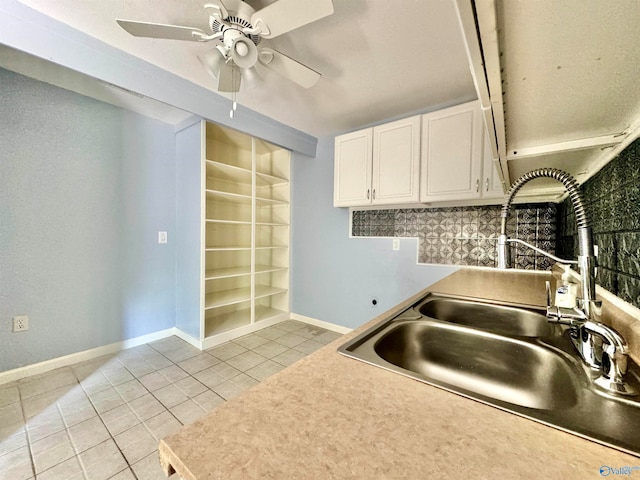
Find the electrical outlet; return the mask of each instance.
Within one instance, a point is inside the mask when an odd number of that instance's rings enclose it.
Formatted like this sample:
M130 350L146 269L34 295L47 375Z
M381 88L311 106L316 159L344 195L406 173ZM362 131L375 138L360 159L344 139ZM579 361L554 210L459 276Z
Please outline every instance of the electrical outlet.
M400 248L400 239L398 238L393 238L392 247L392 248L394 251L398 251Z
M159 231L158 234L158 243L161 244L166 244L168 240L167 233L166 231Z
M29 317L27 316L16 316L14 317L13 318L13 330L14 334L16 332L25 331L29 329Z

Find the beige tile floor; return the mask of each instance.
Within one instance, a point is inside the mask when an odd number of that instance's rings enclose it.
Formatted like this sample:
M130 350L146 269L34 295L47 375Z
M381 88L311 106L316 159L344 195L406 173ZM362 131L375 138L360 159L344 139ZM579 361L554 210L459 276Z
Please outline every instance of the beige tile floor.
M31 479L46 480L163 479L157 455L157 446L160 439L202 416L219 405L340 336L336 333L295 321L289 320L201 352L175 336L74 365L0 386L0 479L14 480Z

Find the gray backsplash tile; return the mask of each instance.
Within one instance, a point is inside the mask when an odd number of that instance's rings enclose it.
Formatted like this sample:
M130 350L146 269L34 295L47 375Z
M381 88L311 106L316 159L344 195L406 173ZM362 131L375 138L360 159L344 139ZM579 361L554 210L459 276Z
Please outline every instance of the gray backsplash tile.
M599 285L636 306L640 308L640 140L636 140L616 158L579 188L588 218L594 234L594 242L598 247L598 269L596 280ZM563 258L576 258L578 251L576 233L577 229L572 207L570 201L566 200L558 206L557 245L558 255Z
M352 212L352 236L378 236L417 237L419 241L418 254L420 263L450 264L476 266L496 266L496 249L500 226L500 206L484 206L480 207L459 207L356 211ZM507 232L555 254L556 229L556 214L557 208L555 204L526 204L513 206ZM533 251L525 247L519 246L512 251L512 258L517 268L530 269L548 269L552 266L545 257L536 255Z
M608 269L600 266L597 270L596 281L602 287L611 292L618 292L617 273L613 270Z
M634 305L640 305L640 278L629 276L621 273L617 273L617 286L618 290L617 295L624 300Z

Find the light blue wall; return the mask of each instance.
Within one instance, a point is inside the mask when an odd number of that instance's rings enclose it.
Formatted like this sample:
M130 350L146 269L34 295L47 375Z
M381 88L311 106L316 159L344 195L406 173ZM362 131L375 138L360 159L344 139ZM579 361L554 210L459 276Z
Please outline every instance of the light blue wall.
M196 339L201 339L200 327L201 307L200 303L201 261L202 242L201 225L202 160L203 140L203 127L200 120L176 133L176 228L179 233L177 237L176 264L176 326Z
M401 239L400 251L392 251L392 240L384 238L349 238L349 219L348 208L333 208L333 171L334 137L324 137L319 139L316 158L310 158L295 153L292 158L292 245L291 274L292 312L347 327L354 328L380 314L434 282L455 271L458 267L417 265L417 241L413 239ZM378 307L371 307L371 301L374 296L378 299Z
M175 326L198 338L199 334L199 277L190 277L190 272L199 266L199 252L192 247L200 233L200 201L187 192L195 170L175 159L176 141L173 127L58 89L32 81L24 86L11 85L9 73L4 71L0 89L2 131L0 135L0 304L0 371L2 371ZM36 11L15 0L0 1L0 43L193 113L199 118L205 118L308 155L315 155L317 138L240 106L233 120L228 117L228 99L115 48ZM29 314L32 324L30 332L10 334L11 316ZM181 144L182 151L198 152L200 140L194 137ZM157 230L169 231L169 245L157 245ZM176 211L181 226L176 229Z
M6 370L172 327L175 323L175 182L175 144L173 127L91 99L0 69L0 371ZM10 334L12 316L21 314L30 316L30 331ZM169 244L157 244L158 230L168 231Z
M52 90L18 102L3 84L0 93L9 99L2 104L2 175L0 182L2 250L0 268L0 371L176 325L176 295L180 296L175 267L180 255L172 241L184 232L175 228L176 201L174 180L181 181L173 163L175 144L171 127L66 92L50 96ZM348 239L348 210L332 208L333 170L333 138L324 138L316 151L316 138L241 107L233 121L228 118L228 99L116 49L33 10L15 0L0 1L1 43L178 107L202 117L232 127L293 150L292 175L292 312L348 326L358 325L453 270L449 267L417 267L415 240L402 239L400 252L391 251L389 239ZM31 332L8 335L9 326L5 322L18 313L33 315ZM181 328L196 336L194 314L179 320ZM156 242L157 230L168 230L170 243L159 247ZM379 299L378 308L369 307L372 295ZM188 228L200 229L191 221Z

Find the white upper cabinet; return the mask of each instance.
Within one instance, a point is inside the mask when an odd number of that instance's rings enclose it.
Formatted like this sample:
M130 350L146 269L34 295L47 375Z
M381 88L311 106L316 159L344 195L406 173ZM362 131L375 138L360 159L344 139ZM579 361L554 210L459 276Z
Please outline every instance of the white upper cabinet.
M419 202L419 182L420 142L420 115L378 126L373 128L373 167L372 190L372 204L398 204Z
M503 196L502 184L494 162L479 102L475 101L427 114L416 116L335 137L334 207L360 207L381 205L408 206L423 203L454 202L473 204L486 204L488 199L499 203Z
M479 103L475 101L427 114L422 116L422 148L421 157L422 187L420 201L425 202L449 201L481 198L482 192L483 142L484 131Z
M350 133L335 138L334 177L334 207L370 205L371 201L372 155L372 148L373 128L363 130Z
M420 116L416 116L336 137L335 142L334 189L334 207L418 203L419 199L420 125Z

